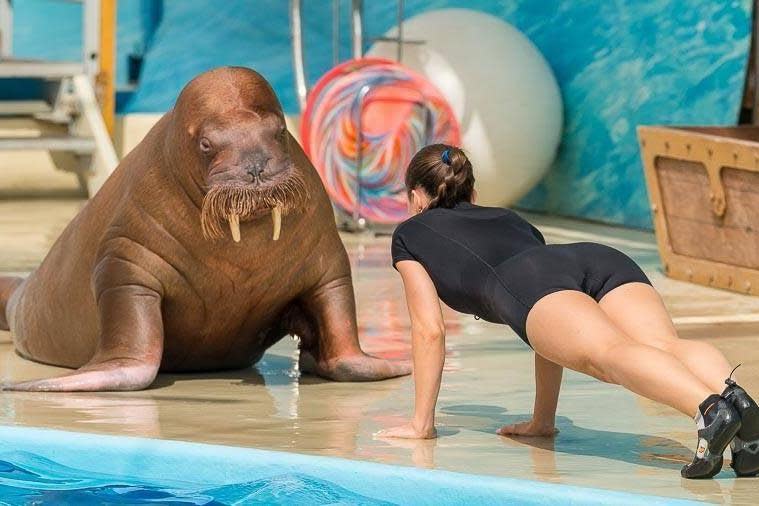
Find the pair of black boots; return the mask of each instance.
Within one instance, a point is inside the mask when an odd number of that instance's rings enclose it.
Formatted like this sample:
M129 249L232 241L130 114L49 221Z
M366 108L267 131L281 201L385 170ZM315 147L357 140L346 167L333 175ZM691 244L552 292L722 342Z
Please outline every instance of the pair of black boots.
M738 385L729 377L726 381L727 387L720 396L714 395L705 400L699 408L704 419L705 428L698 430L698 448L692 462L682 468L681 475L685 478L697 479L711 478L720 472L723 464L723 453L727 446L731 443L732 459L731 466L738 477L749 477L759 475L759 405Z

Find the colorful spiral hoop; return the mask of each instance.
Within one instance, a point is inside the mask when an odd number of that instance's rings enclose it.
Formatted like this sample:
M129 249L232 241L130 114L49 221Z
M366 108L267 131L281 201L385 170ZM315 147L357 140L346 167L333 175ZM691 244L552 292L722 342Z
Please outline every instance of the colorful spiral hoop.
M343 62L323 76L310 93L301 124L301 138L305 151L318 171L333 202L344 211L351 214L358 208L360 215L370 222L381 224L395 224L407 218L404 184L405 171L413 155L423 146L434 143L460 144L460 128L449 104L438 90L423 77L393 61L375 58ZM359 172L358 130L361 134L361 164ZM360 198L357 198L357 177L360 173Z

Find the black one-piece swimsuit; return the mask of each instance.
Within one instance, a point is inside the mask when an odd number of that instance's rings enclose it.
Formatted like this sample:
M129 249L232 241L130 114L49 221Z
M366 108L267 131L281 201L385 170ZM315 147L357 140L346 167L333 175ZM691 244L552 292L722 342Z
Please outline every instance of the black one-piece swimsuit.
M587 294L598 301L611 290L629 282L651 283L635 261L613 248L595 243L578 243L547 246L542 234L533 226L511 210L478 206L463 202L452 208L437 208L425 211L407 220L396 228L392 242L392 264L405 260L415 260L423 265L433 281L441 300L453 309L492 322L510 325L527 344L526 322L529 311L544 296L562 290L576 290Z

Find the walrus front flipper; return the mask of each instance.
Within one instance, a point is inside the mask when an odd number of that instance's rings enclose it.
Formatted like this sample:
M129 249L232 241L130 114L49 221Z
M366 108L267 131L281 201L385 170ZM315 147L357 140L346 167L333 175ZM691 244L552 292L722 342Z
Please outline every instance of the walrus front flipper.
M364 353L360 347L357 328L355 300L350 276L322 285L303 299L306 310L314 319L319 335L314 339L301 336L300 366L302 372L308 372L337 381L375 381L411 374L411 363L407 361L381 359Z
M101 334L97 350L89 362L74 372L60 377L26 382L4 386L3 390L40 391L112 391L139 390L147 388L154 380L159 368L163 351L163 326L161 314L161 296L155 291L143 286L129 284L100 290L98 300Z
M0 277L0 330L9 330L8 319L6 313L8 303L11 296L15 290L23 281L23 279L18 277Z

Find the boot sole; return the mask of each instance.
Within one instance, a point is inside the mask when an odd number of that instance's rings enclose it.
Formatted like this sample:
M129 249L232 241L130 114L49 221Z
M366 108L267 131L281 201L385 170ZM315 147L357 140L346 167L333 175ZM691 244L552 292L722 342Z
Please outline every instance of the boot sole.
M751 453L746 450L732 453L732 459L731 466L738 477L753 477L759 475L759 453ZM759 407L755 406L751 406L741 413L742 425L740 431L736 434L743 442L750 443L759 444Z
M712 467L708 473L694 476L682 476L683 478L688 479L710 479L717 475L721 470L723 466L724 459L720 456L715 460L716 464Z

